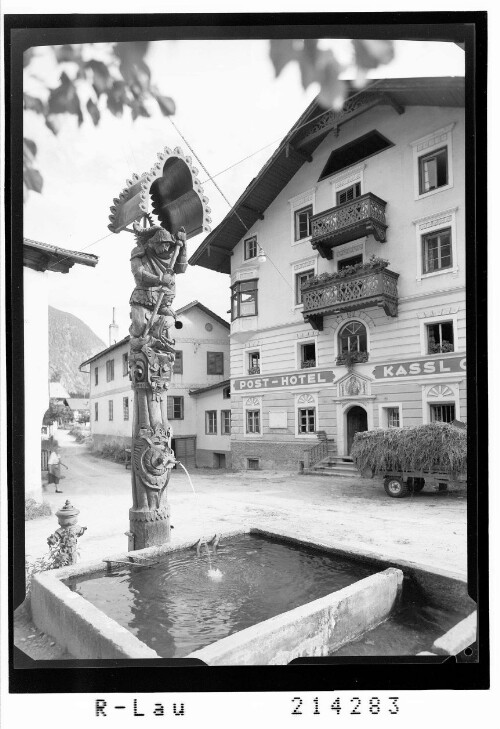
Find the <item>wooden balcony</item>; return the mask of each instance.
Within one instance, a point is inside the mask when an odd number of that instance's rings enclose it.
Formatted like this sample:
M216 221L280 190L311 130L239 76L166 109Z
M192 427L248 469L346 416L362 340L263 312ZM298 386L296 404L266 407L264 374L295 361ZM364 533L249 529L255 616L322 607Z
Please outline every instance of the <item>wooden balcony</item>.
M313 328L321 331L323 327L323 316L331 314L343 313L375 306L381 306L387 315L393 317L397 316L397 306L398 302L397 281L399 275L387 269L375 270L355 273L340 279L326 279L309 282L302 286L303 316L305 321L311 324Z
M386 227L385 212L386 202L372 193L367 193L348 202L317 214L311 218L311 244L324 258L331 259L333 254L332 249L347 242L372 234L378 242L386 241Z

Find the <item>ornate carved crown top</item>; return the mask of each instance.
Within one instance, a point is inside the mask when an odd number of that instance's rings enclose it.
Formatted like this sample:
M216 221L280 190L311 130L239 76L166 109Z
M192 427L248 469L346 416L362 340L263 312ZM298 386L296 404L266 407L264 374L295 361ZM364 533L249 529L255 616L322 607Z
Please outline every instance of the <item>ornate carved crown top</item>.
M160 225L175 236L184 227L187 240L203 231L210 232L211 219L209 215L211 211L208 205L208 198L204 196L202 187L196 176L198 171L192 164L192 160L178 147L172 150L166 147L158 155L159 160L149 171L141 174L134 173L118 197L114 198L108 228L116 234L124 230L135 232L127 226L146 216L152 221L153 213Z

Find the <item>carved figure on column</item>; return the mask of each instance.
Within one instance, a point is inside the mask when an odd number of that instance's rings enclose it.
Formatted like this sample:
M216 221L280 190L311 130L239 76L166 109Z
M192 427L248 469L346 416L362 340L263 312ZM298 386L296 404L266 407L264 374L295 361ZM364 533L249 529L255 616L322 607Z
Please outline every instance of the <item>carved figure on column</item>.
M182 327L173 310L176 274L184 273L187 267L186 240L203 231L209 232L208 201L196 176L197 172L181 149L170 150L167 146L158 156L159 160L148 173L134 174L111 207L109 228L117 234L124 230L135 234L136 244L131 253L131 270L136 284L130 299L131 311L129 369L134 395L132 437L132 481L133 503L130 512L129 550L162 544L170 539L169 507L167 503L167 487L172 469L176 462L172 446L172 431L167 414L167 392L170 384L175 357L174 329ZM159 222L154 224L153 212Z

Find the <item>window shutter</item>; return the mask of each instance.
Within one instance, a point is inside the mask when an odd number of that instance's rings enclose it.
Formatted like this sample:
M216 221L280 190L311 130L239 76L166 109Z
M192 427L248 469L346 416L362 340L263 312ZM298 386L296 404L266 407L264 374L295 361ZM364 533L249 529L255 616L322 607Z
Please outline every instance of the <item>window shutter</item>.
M174 416L173 409L173 396L167 396L167 419L172 420Z

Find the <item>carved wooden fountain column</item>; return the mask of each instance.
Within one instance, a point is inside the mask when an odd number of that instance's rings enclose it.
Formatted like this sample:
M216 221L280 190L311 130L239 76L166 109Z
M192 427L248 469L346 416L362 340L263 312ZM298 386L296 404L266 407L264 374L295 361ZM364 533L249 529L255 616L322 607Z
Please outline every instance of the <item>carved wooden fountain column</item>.
M133 176L112 207L109 227L115 234L125 230L135 234L136 244L131 253L131 269L136 285L130 298L131 312L129 370L134 392L131 459L133 505L130 510L129 551L167 543L170 538L170 510L167 501L167 487L176 457L171 447L172 431L167 415L167 398L175 357L174 329L182 327L172 307L175 291L175 274L186 272L187 264L186 240L201 232L210 230L207 202L190 161L178 147L173 152L167 148L158 155L160 161L146 174ZM153 220L153 212L158 222Z

